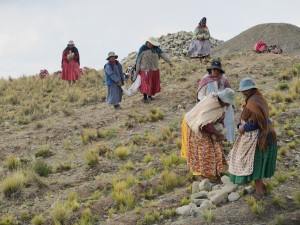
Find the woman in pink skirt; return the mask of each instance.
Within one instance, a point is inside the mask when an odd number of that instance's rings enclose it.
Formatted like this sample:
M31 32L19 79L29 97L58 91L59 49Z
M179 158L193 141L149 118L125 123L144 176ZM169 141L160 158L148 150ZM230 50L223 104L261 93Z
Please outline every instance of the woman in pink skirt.
M79 73L80 61L79 52L77 48L76 48L74 43L71 39L71 41L69 41L68 45L64 50L62 56L62 78L63 80L67 80L69 83L69 85L75 84L75 81L79 79Z

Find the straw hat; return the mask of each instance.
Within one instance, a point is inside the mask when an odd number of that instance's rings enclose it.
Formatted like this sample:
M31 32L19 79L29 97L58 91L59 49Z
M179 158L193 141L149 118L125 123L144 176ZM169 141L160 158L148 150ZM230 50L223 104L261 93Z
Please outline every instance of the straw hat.
M118 57L119 56L114 53L116 52L109 52L108 54L108 58L107 56L106 60L109 60L110 57L115 57L116 60Z
M147 42L151 43L153 46L158 46L161 44L156 40L157 39L153 37L149 37L147 40Z
M254 82L251 78L247 77L248 78L245 78L240 81L239 88L237 91L240 92L255 88L256 88L256 86Z
M235 92L230 88L225 88L224 90L217 92L218 97L225 103L227 103L231 105L234 105L234 100Z

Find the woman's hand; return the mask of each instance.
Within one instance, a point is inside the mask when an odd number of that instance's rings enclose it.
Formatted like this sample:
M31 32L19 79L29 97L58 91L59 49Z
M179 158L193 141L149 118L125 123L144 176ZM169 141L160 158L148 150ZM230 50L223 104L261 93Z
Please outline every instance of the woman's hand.
M244 124L240 124L242 125L239 125L238 130L240 134L244 134L245 130L244 128Z

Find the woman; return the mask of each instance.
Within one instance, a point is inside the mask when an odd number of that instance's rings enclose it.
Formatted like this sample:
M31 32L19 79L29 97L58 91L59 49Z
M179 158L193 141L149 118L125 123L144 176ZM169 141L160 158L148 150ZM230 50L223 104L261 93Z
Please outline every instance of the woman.
M200 178L207 178L215 180L220 178L220 172L222 172L225 160L221 143L224 137L221 131L216 128L218 124L222 125L225 113L224 109L228 106L233 104L235 92L231 89L227 88L216 93L212 93L201 101L190 111L185 115L183 123L183 133L185 125L188 128L187 133L183 134L183 139L184 139L182 151L182 156L187 158L188 165L194 176L195 175L200 176Z
M68 81L69 85L75 84L75 81L79 79L79 75L80 59L78 50L75 46L74 42L72 40L70 40L67 46L64 50L62 54L62 79Z
M113 105L115 109L120 109L120 103L122 99L122 91L121 87L124 83L124 79L121 65L116 59L119 57L113 52L109 52L106 60L108 60L107 64L104 67L105 77L107 88L107 96L106 100L108 104Z
M222 68L221 62L218 60L213 60L211 64L211 67L207 69L208 73L200 81L197 93L197 101L200 101L208 95L213 92L217 92L222 90L226 88L231 88L231 86L225 74L225 72ZM235 138L235 134L234 132L235 128L234 121L234 115L233 104L228 107L227 107L225 116L224 123L226 130L226 137L227 141L232 142L234 142Z
M171 61L166 54L162 52L163 51L159 48L159 44L154 37L150 37L143 46L141 46L137 55L136 66L136 74L139 74L141 77L141 82L140 91L143 95L143 102L148 103L153 100L152 96L160 92L160 72L158 66L158 62L161 57L165 61L172 67L173 65Z
M239 135L229 155L229 164L230 180L235 183L240 184L248 183L254 180L256 190L253 196L257 199L261 199L263 196L265 188L266 187L262 179L270 177L274 175L276 165L277 151L278 150L276 134L273 127L272 123L269 118L269 110L267 101L257 89L255 84L251 78L243 78L240 82L238 91L244 95L245 101L241 115L241 121L238 125Z
M203 17L196 28L193 34L193 38L191 43L188 49L188 55L193 58L200 58L200 62L202 62L202 59L209 58L211 49L211 46L209 41L210 37L210 35L208 27L206 25L206 17Z

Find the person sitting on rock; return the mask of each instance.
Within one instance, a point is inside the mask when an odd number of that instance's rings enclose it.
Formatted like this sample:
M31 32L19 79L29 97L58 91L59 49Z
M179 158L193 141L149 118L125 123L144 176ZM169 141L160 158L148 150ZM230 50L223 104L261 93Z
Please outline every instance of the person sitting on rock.
M192 41L188 49L188 56L190 56L192 58L200 58L200 62L202 62L202 59L206 59L209 58L211 51L211 45L209 39L210 39L210 35L208 27L206 25L206 17L203 17L196 28L194 32Z

